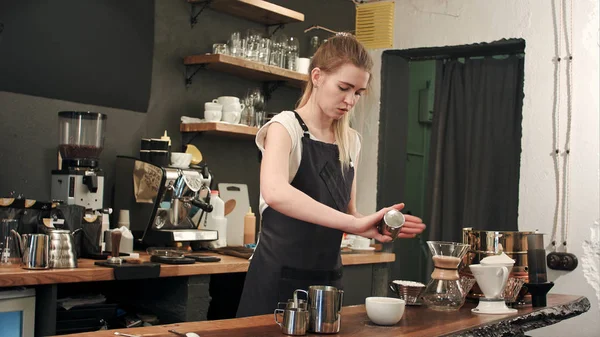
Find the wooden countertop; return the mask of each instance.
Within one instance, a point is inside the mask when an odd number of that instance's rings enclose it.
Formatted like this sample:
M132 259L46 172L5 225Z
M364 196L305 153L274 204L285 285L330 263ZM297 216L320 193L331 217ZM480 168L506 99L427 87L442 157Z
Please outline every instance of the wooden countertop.
M0 287L26 286L48 284L83 282L114 280L113 269L94 265L95 260L85 259L78 259L79 268L71 269L26 270L17 265L5 266L0 266ZM205 255L217 255L221 258L221 262L209 263L197 263L189 265L161 265L160 277L168 277L198 275L219 274L244 272L248 271L249 261L244 259L225 255L212 254ZM393 262L396 254L379 252L369 252L367 253L345 253L341 255L343 265L371 264ZM141 253L140 258L149 262L149 256L145 253Z
M436 312L423 307L407 307L403 317L399 323L393 326L378 326L371 323L367 316L364 305L344 307L342 311L341 333L332 336L375 336L382 337L401 336L405 337L438 336L492 336L521 335L526 331L557 323L562 320L577 316L589 310L590 304L588 298L577 296L549 294L547 307L535 308L528 306L519 309L518 313L506 315L476 315L471 313L471 308L475 307L477 303L467 303L457 312ZM279 337L283 335L274 321L273 314L237 319L181 323L150 327L110 330L62 336L81 337L105 337L114 336L115 331L136 335L142 337L175 337L168 330L172 329L181 332L195 332L203 337L272 336ZM319 336L308 332L307 336Z

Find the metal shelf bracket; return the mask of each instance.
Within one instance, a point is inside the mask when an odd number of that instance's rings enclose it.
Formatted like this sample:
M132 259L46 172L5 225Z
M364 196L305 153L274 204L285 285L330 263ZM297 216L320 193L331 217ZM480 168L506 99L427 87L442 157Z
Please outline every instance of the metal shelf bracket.
M199 4L192 3L191 5L190 18L190 23L192 29L194 26L198 21L197 19L200 14L211 4L212 0L207 0ZM199 7L198 11L196 12L196 7Z
M201 136L202 132L180 132L181 134L182 144L182 148L183 152L185 152L185 148L194 141L197 137L201 138Z
M285 28L285 24L274 24L272 25L266 25L265 28L267 37L270 38L280 29L284 29ZM269 28L274 26L276 26L273 32L269 33Z
M192 79L199 71L204 69L206 68L206 64L202 64L198 65L186 65L185 68L185 85L187 89L192 83Z
M264 82L263 85L263 94L265 98L265 100L270 100L272 94L276 89L285 84L285 81L273 81L271 82Z

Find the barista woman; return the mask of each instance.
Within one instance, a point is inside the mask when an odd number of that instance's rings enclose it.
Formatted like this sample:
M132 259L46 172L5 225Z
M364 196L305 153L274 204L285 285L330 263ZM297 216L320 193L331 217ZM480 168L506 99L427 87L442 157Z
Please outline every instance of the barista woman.
M282 111L258 131L256 142L263 155L260 178L262 225L260 237L247 274L237 316L242 317L272 313L279 301L286 301L296 289L306 289L311 285L330 285L341 289L342 268L339 250L344 232L388 242L392 240L391 236L378 234L376 226L386 212L393 208L401 210L404 205L398 204L366 216L359 214L356 209L356 185L355 170L360 148L360 136L349 125L350 114L354 106L366 90L371 79L372 60L363 46L351 34L338 34L320 47L313 57L310 67L310 77L296 111ZM398 237L411 238L423 231L425 226L419 218L406 214L406 222Z

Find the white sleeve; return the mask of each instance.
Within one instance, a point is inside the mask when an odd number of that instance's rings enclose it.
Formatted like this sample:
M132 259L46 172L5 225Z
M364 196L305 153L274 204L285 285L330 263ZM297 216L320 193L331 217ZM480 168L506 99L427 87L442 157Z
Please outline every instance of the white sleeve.
M289 173L288 182L291 182L294 178L298 170L301 161L302 149L302 144L301 140L304 133L300 125L297 120L293 111L283 111L274 117L257 132L256 139L256 146L260 149L261 153L264 152L264 144L267 134L268 126L272 123L280 123L287 131L291 140L291 146L289 158Z
M262 153L264 150L264 144L270 124L274 123L278 123L282 125L287 131L290 137L292 146L291 151L293 153L298 145L299 139L301 139L303 132L295 116L293 111L283 111L275 116L258 131L255 142L257 146Z

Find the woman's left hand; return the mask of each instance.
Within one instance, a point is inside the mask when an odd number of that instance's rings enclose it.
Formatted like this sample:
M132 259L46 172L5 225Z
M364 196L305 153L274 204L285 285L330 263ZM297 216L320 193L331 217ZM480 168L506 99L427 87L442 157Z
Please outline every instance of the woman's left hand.
M377 225L383 217L385 213L393 209L400 211L404 208L404 204L400 203L388 208L384 208L375 213L355 219L355 224L349 232L350 233L362 236L368 238L373 238L381 242L388 242L392 240L389 232L382 234L378 233ZM401 230L398 235L399 238L414 238L416 235L421 233L426 227L420 218L410 215L405 215L405 222Z
M421 233L425 230L426 226L420 218L412 215L405 215L405 222L399 233L397 237L400 238L413 238L417 235Z

